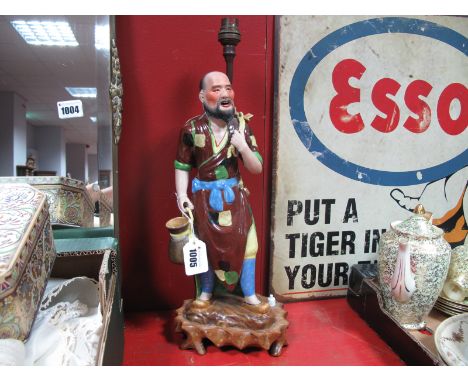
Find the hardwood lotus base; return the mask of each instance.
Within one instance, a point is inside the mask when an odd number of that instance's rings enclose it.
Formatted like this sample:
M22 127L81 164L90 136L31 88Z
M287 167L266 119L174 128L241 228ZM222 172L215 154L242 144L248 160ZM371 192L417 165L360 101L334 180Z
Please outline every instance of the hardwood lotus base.
M270 308L267 313L263 314L256 313L247 308L242 298L235 296L220 296L212 298L210 306L203 308L198 308L191 305L194 300L185 300L183 305L176 312L176 332L184 334L184 342L180 345L180 349L195 349L201 356L207 352L202 340L207 339L218 347L231 345L241 350L250 347L259 347L269 351L272 356L281 356L282 347L287 345L286 332L289 324L286 319L287 313L283 308L283 304L277 302L275 306ZM262 301L267 300L261 296Z

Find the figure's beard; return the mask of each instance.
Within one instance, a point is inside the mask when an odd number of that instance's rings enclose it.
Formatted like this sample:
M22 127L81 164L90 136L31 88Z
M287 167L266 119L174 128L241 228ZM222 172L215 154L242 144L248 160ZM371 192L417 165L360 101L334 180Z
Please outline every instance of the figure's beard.
M217 103L216 107L212 108L209 106L204 102L203 103L203 107L207 115L208 116L216 119L220 119L226 122L227 123L234 117L235 111L234 104L231 99L230 101L232 106L232 108L228 109L221 109L221 103L224 99L220 99Z

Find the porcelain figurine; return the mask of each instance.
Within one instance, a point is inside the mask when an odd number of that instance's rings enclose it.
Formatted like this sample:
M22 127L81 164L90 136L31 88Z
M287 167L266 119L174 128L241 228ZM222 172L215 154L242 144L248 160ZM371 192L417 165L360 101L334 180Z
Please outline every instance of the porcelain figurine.
M248 347L261 347L275 356L280 355L282 347L286 344L287 314L281 303L256 294L255 285L255 267L258 244L255 224L248 198L250 194L241 179L240 162L249 173L258 174L262 172L262 158L259 152L255 137L249 125L251 116L236 111L234 104L234 92L228 77L222 72L209 72L200 81L199 99L205 112L187 121L180 131L177 155L174 164L178 207L187 218L172 219L167 226L171 234L170 257L173 262L181 262L180 250L183 246L183 259L186 275L196 274L197 294L195 299L185 301L183 306L177 310L176 331L184 334L185 340L181 345L182 349L194 348L200 354L206 354L204 339L208 339L217 346L232 345L240 349ZM196 174L191 183L191 197L188 196L191 169L196 169ZM188 244L183 244L188 234Z
M380 240L378 254L380 286L384 307L400 325L407 329L421 329L425 327L424 319L431 310L441 291L446 278L450 261L451 247L443 237L444 231L433 225L431 221L431 214L425 212L423 205L418 205L411 217L404 221L395 221L390 224L391 229L383 234Z
M36 162L34 157L30 156L28 156L26 163L26 169L25 176L34 176L34 173L36 169Z
M209 72L200 81L199 99L204 109L204 113L189 120L181 130L175 165L175 174L178 205L183 212L187 207L193 211L196 235L206 244L210 270L200 275L201 292L192 305L202 308L209 306L213 292L215 277L231 292L239 282L244 295L245 304L252 309L260 311L268 310L268 303L259 299L255 293L255 259L258 246L254 220L248 200L248 193L242 182L238 162L241 158L245 168L251 173L258 174L262 172L262 159L252 131L247 123L249 118L236 111L234 103L234 91L228 78L223 72ZM189 174L192 168L197 168L197 174L192 181L192 199L188 197Z

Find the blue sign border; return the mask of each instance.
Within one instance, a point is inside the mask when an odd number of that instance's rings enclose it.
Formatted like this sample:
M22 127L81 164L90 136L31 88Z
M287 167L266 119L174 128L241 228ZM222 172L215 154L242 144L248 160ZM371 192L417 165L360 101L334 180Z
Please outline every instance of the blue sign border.
M385 17L365 20L351 24L339 29L328 35L314 45L303 58L297 67L291 82L289 99L290 113L294 128L300 139L305 146L319 161L332 170L351 179L371 184L386 186L405 186L431 182L445 177L468 165L468 149L457 156L441 164L431 167L412 171L396 172L377 170L357 165L342 158L328 149L314 134L306 118L304 104L305 87L312 72L323 59L334 50L347 43L363 37L379 34L390 33L404 33L420 35L438 40L455 48L467 56L468 52L468 43L467 38L455 31L443 26L424 20L395 17Z

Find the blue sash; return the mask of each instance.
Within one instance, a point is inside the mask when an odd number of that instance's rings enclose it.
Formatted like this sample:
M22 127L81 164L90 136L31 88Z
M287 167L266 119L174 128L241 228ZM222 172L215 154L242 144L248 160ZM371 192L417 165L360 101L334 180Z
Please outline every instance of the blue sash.
M226 203L230 204L234 201L235 197L232 187L237 186L238 182L237 178L233 178L213 181L202 181L195 177L192 182L192 194L200 190L210 190L209 204L215 211L219 212L223 211L223 200L222 196L221 191L223 191L224 199Z

